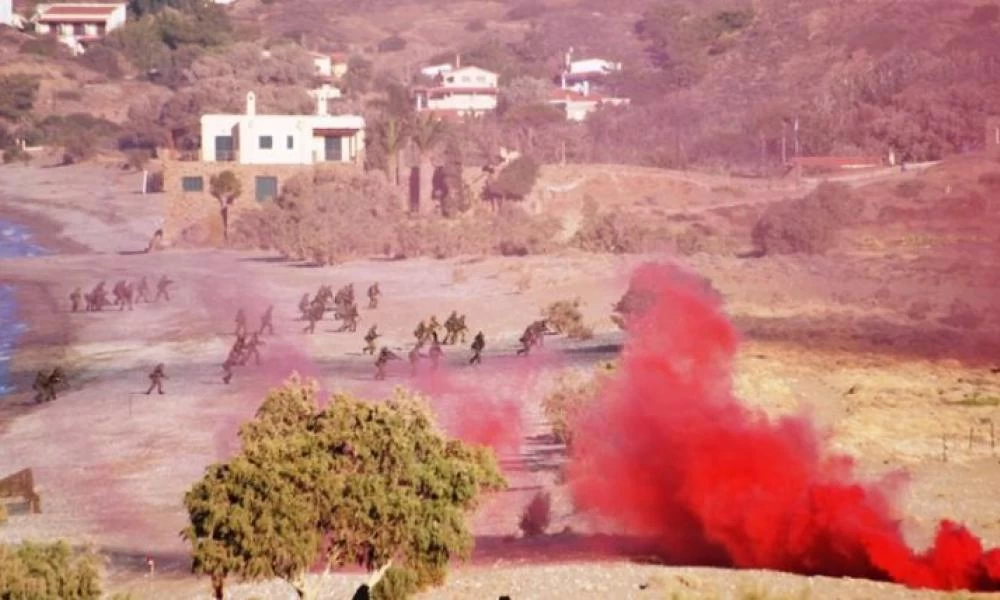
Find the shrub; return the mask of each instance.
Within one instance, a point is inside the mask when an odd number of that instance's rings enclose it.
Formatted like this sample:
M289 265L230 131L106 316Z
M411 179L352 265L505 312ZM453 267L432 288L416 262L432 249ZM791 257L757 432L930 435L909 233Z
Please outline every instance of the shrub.
M901 182L896 185L894 192L898 197L906 199L912 199L916 198L926 189L927 185L925 181L914 179Z
M634 212L615 212L601 214L585 215L580 227L571 240L572 245L585 251L603 253L640 253L661 250L666 242L668 235L662 228L650 223L648 219Z
M419 574L413 570L403 568L393 567L388 570L371 591L371 600L405 600L411 597L420 590Z
M77 59L80 64L94 72L103 75L112 80L117 80L122 78L124 74L120 60L120 54L109 46L103 44L99 44L89 48L83 55Z
M65 58L71 55L68 48L54 37L48 36L44 36L28 40L21 44L19 51L23 54L35 55L50 58Z
M505 199L509 198L522 199L528 195L533 188L539 174L539 166L531 157L521 156L508 163L487 186L487 192L489 196Z
M469 555L473 541L463 516L475 507L481 493L506 487L491 451L440 436L424 399L399 389L390 400L378 404L343 394L334 395L324 409L319 409L316 382L303 382L295 377L268 394L253 420L240 427L241 452L224 464L211 465L184 498L191 522L182 535L192 544L194 572L211 576L216 597L222 598L225 578L233 573L249 579L282 578L304 595L304 575L311 566L339 567L354 563L371 570L395 566L417 574L413 585L418 589L441 582L450 559Z
M568 447L572 446L574 422L586 407L596 399L604 378L611 375L615 368L612 362L598 364L594 375L588 378L583 376L577 371L568 371L559 376L556 388L542 399L543 413L551 425L553 434L557 441L564 444Z
M143 149L133 149L125 151L125 155L126 161L129 167L135 170L142 170L147 165L151 158L150 151ZM147 187L149 182L147 180Z
M13 146L3 151L2 156L2 160L4 164L10 164L16 162L21 162L25 164L29 163L31 159L31 155L18 146Z
M546 7L543 1L537 0L525 0L511 8L505 15L508 20L515 21L537 18L543 15L546 11Z
M542 535L545 533L551 522L551 497L549 492L541 491L536 494L525 508L523 512L519 523L519 527L525 537L532 537Z
M842 224L847 224L857 221L864 204L852 195L849 189L841 184L823 183L816 190L803 198L771 204L764 212L753 228L751 236L754 246L761 255L806 253L804 254L821 254L831 248L835 240L836 228Z
M95 600L101 596L97 557L89 552L74 552L64 541L51 544L24 543L18 546L0 546L0 598L22 598L84 600Z
M20 73L15 73L6 75L0 75L0 118L16 121L29 115L33 109L36 101L40 83L38 77Z
M8 515L7 510L5 504L0 503L0 525L6 524L8 519Z
M628 328L629 321L641 317L656 300L655 292L651 289L643 274L643 268L642 267L633 274L626 291L613 308L613 313L610 319L623 330ZM709 279L686 271L673 265L656 265L658 269L666 268L672 271L672 277L682 280L690 281L692 285L700 288L708 298L717 301L722 301L722 296Z
M379 53L385 53L402 51L406 48L407 44L405 39L397 35L393 35L378 42L377 49Z
M593 337L593 331L584 324L582 314L580 310L580 299L575 299L571 301L558 301L549 305L542 313L556 332L564 334L571 339L585 340Z

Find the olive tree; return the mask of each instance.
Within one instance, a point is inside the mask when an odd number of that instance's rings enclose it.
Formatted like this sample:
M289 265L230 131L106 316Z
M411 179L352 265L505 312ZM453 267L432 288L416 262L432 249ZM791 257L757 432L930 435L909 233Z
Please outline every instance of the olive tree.
M222 218L224 239L228 240L228 214L229 208L242 193L242 186L239 179L233 171L229 170L225 170L218 174L210 177L210 194L219 201L221 218Z
M241 428L242 451L228 462L211 466L184 498L192 524L181 533L193 546L193 571L211 576L216 598L222 598L224 580L232 574L250 580L277 577L290 583L302 599L316 595L305 579L309 567L331 568L355 564L377 574L371 581L377 596L380 577L388 573L385 582L412 592L442 582L449 560L468 556L473 542L464 518L482 492L506 486L490 450L447 439L436 429L423 399L400 389L386 402L371 402L336 393L324 409L318 408L316 383L293 378L268 395L254 419Z
M76 552L66 543L62 541L48 544L26 542L17 546L0 546L0 599L31 598L41 600L95 600L101 596L97 556L89 552Z

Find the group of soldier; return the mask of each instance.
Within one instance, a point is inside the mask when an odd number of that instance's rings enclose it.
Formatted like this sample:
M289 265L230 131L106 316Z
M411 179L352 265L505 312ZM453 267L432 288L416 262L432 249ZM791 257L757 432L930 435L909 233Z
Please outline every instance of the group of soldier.
M144 276L135 281L119 280L111 289L114 300L109 299L109 294L106 288L106 281L101 281L89 292L85 294L80 287L75 288L69 297L72 312L78 312L82 309L87 312L93 312L102 311L107 305L116 307L121 311L127 309L132 311L134 303L141 302L146 303L170 300L168 288L174 282L165 276L160 277L156 285L156 294L151 300L148 279Z
M52 401L57 398L57 392L62 390L66 386L67 382L66 376L61 367L56 366L51 372L38 371L33 386L35 393L35 401L39 403Z
M327 311L333 311L335 320L342 321L342 325L336 332L356 332L360 315L355 298L353 282L341 288L334 294L332 286L326 285L320 287L316 294L311 300L308 293L304 294L299 303L298 307L301 314L301 320L309 321L303 332L313 334L315 330L316 323L322 319ZM377 281L367 289L368 303L368 309L376 309L381 296L381 291Z
M243 308L239 309L235 318L236 327L235 332L236 339L227 356L226 360L222 363L223 373L223 383L229 384L233 375L233 367L247 365L252 357L256 366L260 366L260 356L258 348L266 344L261 338L266 330L270 335L274 335L273 320L273 305L269 305L261 316L259 328L255 331L249 332L247 328L247 320Z

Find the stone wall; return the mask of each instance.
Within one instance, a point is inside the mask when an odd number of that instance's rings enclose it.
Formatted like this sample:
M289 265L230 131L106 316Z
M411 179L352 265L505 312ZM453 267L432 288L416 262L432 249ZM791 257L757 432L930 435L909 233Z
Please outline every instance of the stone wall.
M318 171L342 173L346 175L358 173L360 167L348 164L300 165L243 165L232 163L211 163L192 161L163 161L163 190L167 198L167 207L164 228L164 238L169 244L184 240L199 244L222 242L222 233L219 202L209 193L211 177L227 170L234 172L241 183L242 193L229 209L230 223L243 211L259 209L263 204L256 200L256 177L276 177L279 191L286 181L299 174L315 175ZM183 191L182 182L185 177L201 177L203 189L199 192Z

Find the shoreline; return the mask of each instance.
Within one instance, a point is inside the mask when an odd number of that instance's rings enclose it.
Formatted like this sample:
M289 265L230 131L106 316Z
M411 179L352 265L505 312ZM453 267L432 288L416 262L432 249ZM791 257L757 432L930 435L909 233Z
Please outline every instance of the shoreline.
M31 386L34 372L63 362L71 350L73 335L70 319L62 311L56 294L43 282L30 280L30 270L26 269L25 277L16 277L4 282L13 290L14 304L14 322L23 325L23 330L17 335L7 366L9 384L14 391L0 398L0 432L4 431L16 418L34 409ZM56 221L35 212L12 207L0 198L0 219L21 226L30 234L32 241L45 251L44 256L91 253L91 249L60 234L64 228ZM10 257L2 260L11 261L28 261L35 257Z

